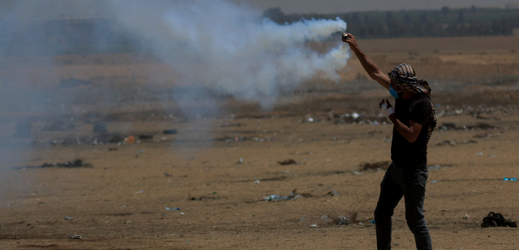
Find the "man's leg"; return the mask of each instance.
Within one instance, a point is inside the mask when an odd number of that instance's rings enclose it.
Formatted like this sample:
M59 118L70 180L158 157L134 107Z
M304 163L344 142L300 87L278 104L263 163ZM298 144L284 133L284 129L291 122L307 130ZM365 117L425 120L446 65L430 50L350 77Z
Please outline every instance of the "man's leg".
M425 187L428 175L426 171L418 171L413 174L407 176L404 186L404 192L407 224L414 235L417 249L422 250L433 250L430 234L423 215L423 208L425 193Z
M403 191L401 187L394 181L395 172L399 172L395 168L393 163L387 170L380 186L381 189L379 198L375 212L376 238L377 238L377 250L386 250L391 249L391 237L392 223L391 218L393 214L394 209L397 205L403 195Z

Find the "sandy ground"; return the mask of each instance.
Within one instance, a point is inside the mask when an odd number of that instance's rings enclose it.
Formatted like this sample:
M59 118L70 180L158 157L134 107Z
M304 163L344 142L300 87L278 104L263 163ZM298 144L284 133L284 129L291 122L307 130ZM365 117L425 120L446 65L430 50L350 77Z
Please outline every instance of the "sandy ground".
M304 96L288 95L271 110L263 110L252 104L241 103L224 98L215 101L219 107L233 107L215 116L191 117L167 114L172 109L151 107L138 111L117 109L100 111L98 116L88 113L65 116L43 117L33 114L13 114L5 116L0 124L3 159L0 174L0 249L375 249L375 227L371 224L384 169L364 171L363 164L390 161L391 126L375 111L379 99L390 95L370 85L369 89L350 93L342 86L328 87L316 92L306 92ZM429 144L429 174L425 204L425 214L431 233L435 249L519 249L518 228L480 228L483 219L491 210L515 221L519 220L519 181L503 181L504 177L519 177L517 145L519 138L518 81L508 81L497 84L438 81L432 83L436 90L433 101L437 104L438 124L453 123L457 129L437 129ZM402 201L395 211L393 233L394 249L414 249L414 240L405 221ZM122 136L153 135L153 139L143 139L133 143L93 144L91 139L101 137L93 131L93 120L106 123L108 132ZM33 117L32 138L13 138L19 116ZM43 163L62 163L79 158L92 166L75 168L41 167ZM294 190L303 197L291 200L271 202L262 199L269 195L290 195ZM73 129L61 131L45 131L45 126L57 121L75 125ZM352 221L347 225L337 225L334 220L342 214ZM356 120L343 116L354 112L362 115ZM178 134L163 134L164 129L176 129ZM288 165L278 163L290 159L296 163ZM340 194L332 196L334 190Z

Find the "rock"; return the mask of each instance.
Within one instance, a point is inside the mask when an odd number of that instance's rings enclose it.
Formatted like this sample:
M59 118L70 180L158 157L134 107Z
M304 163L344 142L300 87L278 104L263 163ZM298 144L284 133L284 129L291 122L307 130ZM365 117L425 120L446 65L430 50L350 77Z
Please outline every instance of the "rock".
M330 217L329 219L328 215L324 214L326 215L321 216L320 220L323 222L327 222L330 221Z
M349 225L351 221L350 220L350 219L342 215L338 217L335 221L337 225Z
M332 196L333 197L340 196L340 193L336 190L334 189L331 191L330 192Z

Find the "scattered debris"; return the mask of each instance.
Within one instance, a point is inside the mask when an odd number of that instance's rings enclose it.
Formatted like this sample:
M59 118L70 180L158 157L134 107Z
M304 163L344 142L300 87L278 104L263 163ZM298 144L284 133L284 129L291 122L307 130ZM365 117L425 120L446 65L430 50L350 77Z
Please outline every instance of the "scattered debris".
M510 220L505 219L502 214L498 213L491 212L483 219L483 224L482 222L481 227L507 227L505 226L512 227L517 227L517 223Z
M280 201L288 200L292 199L288 196L273 195L269 195L269 196L263 198L263 200L268 201Z
M280 162L278 161L279 164L284 165L293 165L298 163L292 159L287 159L285 160Z
M50 163L43 163L42 165L38 166L31 166L16 168L19 169L25 169L44 168L54 167L61 168L81 168L79 167L88 168L92 168L94 167L90 164L85 162L80 159L75 159L77 160L60 163L54 163L56 162Z
M263 198L263 200L268 201L277 201L294 200L302 197L306 198L308 197L312 197L314 196L308 193L298 194L297 195L297 191L295 188L290 194L289 196L271 195L268 196Z
M150 134L142 134L138 136L139 140L149 140L153 139L154 135Z
M383 116L377 115L362 115L358 113L354 112L351 114L347 113L339 116L337 115L333 115L334 118L338 117L339 119L334 123L339 124L346 124L350 123L357 124L376 125L381 124L386 124L390 121L389 120L386 116L382 115Z
M177 130L175 129L166 129L168 130L164 130L163 133L164 134L177 134Z
M69 239L82 239L82 236L78 235L71 235L70 234Z
M165 208L166 210L171 211L178 211L181 209L178 207L173 208L165 207Z
M219 197L215 196L201 196L197 198L195 197L191 197L193 196L189 195L188 200L196 201L199 200L197 201L206 200L215 200L220 199Z
M467 218L471 217L467 214L464 214L462 218L462 219L467 220L469 219Z
M80 137L76 136L68 137L57 140L49 140L39 141L33 142L36 144L47 145L64 145L62 146L75 145L90 144L93 146L100 144L117 144L119 145L123 143L132 144L129 142L134 141L135 143L135 137L131 138L133 136L127 136L119 134L110 133L106 133L98 133L92 137Z
M238 141L243 141L248 140L248 138L241 136L243 137L238 137L222 136L224 137L216 138L215 137L214 141L223 141L227 142Z
M291 192L290 197L294 198L293 199L301 197L307 198L310 197L314 197L313 195L309 193L305 193L299 194L297 193L297 189L295 189Z
M443 167L442 166L438 164L433 166L428 166L428 170L439 170Z
M517 181L517 178L513 177L509 178L508 177L504 177L503 180L506 181Z
M451 130L455 130L460 129L456 127L455 123L443 123L442 125L438 127L439 130L444 131Z
M480 134L472 136L475 138L491 138L500 137L500 134L498 133L495 135L490 134L486 133L482 134Z
M235 123L231 123L225 122L221 125L219 126L222 127L239 127L246 126L245 124Z
M259 184L260 182L260 180L255 180L254 182L255 184Z
M101 133L92 138L92 144L118 144L122 143L125 139L126 138L121 135L117 134L103 133Z
M498 127L485 123L479 123L475 125L471 125L465 126L465 128L470 130L477 129L486 130L495 129Z
M308 227L313 228L317 228L317 224L312 224Z
M342 216L338 216L338 217L335 221L336 224L339 225L349 225L351 223L349 218L345 217L347 216L340 215Z
M240 158L236 164L240 164L244 163L243 158Z
M444 123L440 126L437 128L441 131L454 130L486 130L495 129L498 127L489 124L487 123L478 123L475 125L466 125L462 127L457 127L454 123L446 122L448 123Z
M362 163L360 166L360 170L363 171L374 170L383 169L387 169L391 163L390 161L378 161L380 162L366 163Z
M172 177L174 176L166 172L164 173L165 177Z
M274 139L272 138L262 138L262 136L258 136L260 137L254 137L253 136L252 141L262 142L266 141L270 141Z
M456 142L451 140L445 140L445 141L437 143L437 146L447 146L445 145L455 146L456 144Z
M450 146L454 146L458 144L474 144L478 143L477 141L473 140L466 140L459 142L454 141L450 140L445 140L445 141L437 143L437 146L444 146L448 145Z
M454 130L488 130L495 129L498 127L485 123L478 123L474 125L467 125L460 127L457 126L453 123L443 123L442 125L437 128L441 131Z
M144 150L139 150L136 154L136 156L134 157L138 158L140 154L144 153L146 151Z
M135 143L135 137L133 136L129 136L125 138L124 141L124 142L128 144L132 144Z
M63 218L66 220L73 220L74 218L70 216L67 216Z
M333 197L340 196L340 194L337 190L333 189L333 190L327 193L327 195L331 195Z

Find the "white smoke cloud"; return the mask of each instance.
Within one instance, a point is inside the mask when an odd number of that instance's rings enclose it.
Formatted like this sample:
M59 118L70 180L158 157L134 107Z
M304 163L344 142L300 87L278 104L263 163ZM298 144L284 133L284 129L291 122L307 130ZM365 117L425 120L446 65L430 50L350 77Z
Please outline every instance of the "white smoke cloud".
M274 102L281 89L290 89L318 74L323 78L335 80L339 79L337 71L344 67L349 56L347 48L344 44L326 54L320 54L305 47L305 42L312 41L318 42L330 38L334 33L346 30L346 23L338 18L334 20L305 20L291 24L279 25L268 19L263 18L258 10L232 3L224 0L160 1L114 0L113 3L118 22L132 34L139 38L165 62L171 65L172 70L180 74L182 83L203 85L221 93L233 95L236 99L258 101L264 106L269 106Z

